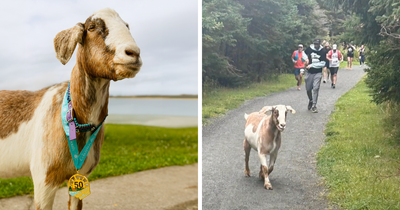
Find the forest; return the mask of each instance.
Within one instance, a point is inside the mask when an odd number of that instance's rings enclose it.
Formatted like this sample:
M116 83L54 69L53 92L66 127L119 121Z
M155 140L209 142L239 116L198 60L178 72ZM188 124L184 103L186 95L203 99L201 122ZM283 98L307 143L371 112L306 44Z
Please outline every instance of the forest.
M398 72L400 61L400 45L399 41L400 37L400 0L394 0L280 0L202 0L202 48L203 52L202 71L203 92L215 87L225 87L234 88L271 79L282 73L292 73L292 67L291 54L300 43L307 46L316 38L338 44L342 50L345 43L352 43L357 46L365 45L367 47L366 54L366 61L368 65L366 83L371 90L372 100L378 104L386 103L393 109L398 109L396 105L400 102L400 76Z

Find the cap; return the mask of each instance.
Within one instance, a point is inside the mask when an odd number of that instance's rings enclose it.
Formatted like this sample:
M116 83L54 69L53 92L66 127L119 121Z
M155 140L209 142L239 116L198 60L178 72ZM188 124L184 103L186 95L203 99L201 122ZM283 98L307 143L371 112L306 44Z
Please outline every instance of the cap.
M335 44L333 44L332 49L335 50L337 49L337 45Z
M315 39L313 43L314 44L320 44L321 43L320 39Z
M303 46L304 45L300 44L297 46L303 48Z

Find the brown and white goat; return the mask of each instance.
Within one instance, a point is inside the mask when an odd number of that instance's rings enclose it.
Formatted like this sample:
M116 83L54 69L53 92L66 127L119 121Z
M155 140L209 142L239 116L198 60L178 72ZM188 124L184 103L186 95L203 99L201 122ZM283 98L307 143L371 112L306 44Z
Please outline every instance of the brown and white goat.
M37 209L43 210L52 208L56 191L60 185L76 173L61 120L61 108L64 95L68 85L68 81L33 92L29 91L0 91L0 178L9 178L23 176L32 176L34 187L34 202ZM89 124L99 125L108 113L108 102L110 82L133 77L138 73L142 64L139 49L129 30L129 27L114 10L106 8L98 11L88 18L85 23L79 23L73 27L57 34L54 40L56 57L65 65L71 57L77 45L77 61L72 71L70 83L71 99L74 110L74 115L80 124ZM100 151L104 137L104 126L102 126L93 144L79 173L88 177L100 161ZM93 132L77 133L77 144L80 152ZM77 198L70 196L68 204L69 209L82 209L82 201Z
M245 114L246 123L245 128L245 138L243 143L245 154L245 175L249 177L250 175L250 171L248 163L251 148L257 151L261 163L259 175L260 178L264 178L264 188L273 190L268 176L273 170L273 169L281 143L281 133L285 129L287 112L289 111L294 114L295 110L290 106L280 105L275 106L265 106L258 112L254 112L249 115ZM272 115L266 115L267 111L272 111ZM268 167L267 164L267 155L270 156Z

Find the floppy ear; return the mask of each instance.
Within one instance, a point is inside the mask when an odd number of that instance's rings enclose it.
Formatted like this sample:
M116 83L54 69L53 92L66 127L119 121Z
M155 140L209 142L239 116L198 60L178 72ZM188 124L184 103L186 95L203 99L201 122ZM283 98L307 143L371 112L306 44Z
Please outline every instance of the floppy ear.
M297 113L296 112L291 106L286 106L287 111L288 110L293 114Z
M271 106L265 106L258 112L261 114L265 113L269 111L271 111L277 107L273 106L275 107Z
M58 33L54 39L54 46L56 54L57 59L64 65L69 61L75 49L78 42L82 44L82 40L84 31L84 26L82 23L78 23L78 24L71 28L66 30L64 30Z

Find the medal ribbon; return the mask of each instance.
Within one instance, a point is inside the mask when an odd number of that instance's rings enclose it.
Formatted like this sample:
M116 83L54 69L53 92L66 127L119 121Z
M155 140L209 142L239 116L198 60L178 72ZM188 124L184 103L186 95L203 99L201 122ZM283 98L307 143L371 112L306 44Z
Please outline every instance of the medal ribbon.
M75 123L72 116L72 103L67 101L68 100L69 84L63 100L61 112L61 117L63 125L63 127L67 137L70 150L73 161L76 168L78 170L81 168L94 141L101 127L104 120L103 120L91 136L82 150L80 154L78 148L76 140L76 132ZM67 120L67 114L68 116L69 120Z

